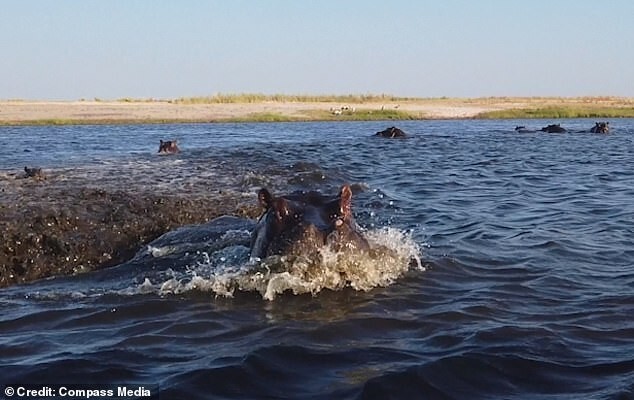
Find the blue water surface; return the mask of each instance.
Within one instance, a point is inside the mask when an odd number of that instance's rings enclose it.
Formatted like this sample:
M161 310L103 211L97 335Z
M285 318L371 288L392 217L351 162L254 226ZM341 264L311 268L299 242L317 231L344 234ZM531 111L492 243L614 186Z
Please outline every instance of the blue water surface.
M102 285L102 275L86 275L0 289L0 383L158 383L162 398L251 398L328 399L338 398L407 399L632 399L634 390L634 119L610 120L611 134L589 134L593 119L557 120L570 131L563 134L515 133L515 125L541 128L554 120L406 121L397 123L410 137L401 141L374 137L374 133L395 123L373 122L57 126L0 127L3 150L0 169L4 174L19 173L24 166L38 166L55 175L56 171L91 170L103 177L132 174L142 164L151 178L172 173L185 177L168 187L176 194L202 171L216 171L208 183L216 189L241 188L248 194L256 187L269 184L276 192L310 188L333 193L344 181L355 186L354 210L358 223L366 229L389 227L409 234L420 247L424 268L412 268L390 284L366 290L344 289L294 295L291 290L268 301L255 292L237 290L232 297L219 296L214 291L192 290L169 294L118 291L90 297L91 290ZM174 156L156 156L159 140L178 139L182 152Z

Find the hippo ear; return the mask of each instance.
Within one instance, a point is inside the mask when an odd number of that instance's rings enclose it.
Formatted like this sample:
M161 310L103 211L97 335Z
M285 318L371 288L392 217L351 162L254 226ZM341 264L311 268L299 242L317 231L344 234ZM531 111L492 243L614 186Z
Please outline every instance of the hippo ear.
M281 197L280 197L275 199L273 203L273 207L275 211L275 215L278 221L282 221L285 217L286 218L290 213L287 200Z
M162 146L164 144L163 140L160 140L160 145Z
M340 193L340 211L342 219L346 221L350 220L352 216L351 206L352 196L352 190L348 184L342 186Z
M258 191L258 200L260 205L266 210L267 210L273 206L273 197L269 191L265 188L263 188Z

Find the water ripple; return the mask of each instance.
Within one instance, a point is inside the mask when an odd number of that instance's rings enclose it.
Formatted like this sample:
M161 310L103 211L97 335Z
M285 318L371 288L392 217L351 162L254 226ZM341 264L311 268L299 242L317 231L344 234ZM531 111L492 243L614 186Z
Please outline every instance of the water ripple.
M257 291L235 290L232 297L219 296L213 285L221 267L238 276L227 256L243 257L248 251L248 223L221 244L216 236L195 235L171 248L168 238L117 269L0 290L0 352L4 357L0 372L7 382L59 382L71 375L79 382L158 382L165 398L373 398L506 399L634 398L634 279L632 238L634 228L634 119L616 120L610 136L585 133L516 135L514 125L543 126L553 121L402 121L398 126L411 136L402 142L374 137L373 133L385 128L386 122L180 125L115 127L0 127L0 139L11 148L0 161L0 193L6 201L20 199L20 189L33 183L16 178L24 165L39 164L53 176L40 190L84 185L199 196L228 191L255 204L255 191L264 185L277 193L310 189L335 192L344 181L353 184L355 218L367 232L384 232L383 239L417 248L423 268L403 265L382 282L364 288L336 284L305 292L280 289L266 302ZM173 158L155 155L158 139L178 138L184 152ZM562 121L573 133L587 128L595 122L583 119ZM386 265L369 263L359 276L366 278ZM327 274L342 271L335 262ZM235 247L213 257L229 243Z

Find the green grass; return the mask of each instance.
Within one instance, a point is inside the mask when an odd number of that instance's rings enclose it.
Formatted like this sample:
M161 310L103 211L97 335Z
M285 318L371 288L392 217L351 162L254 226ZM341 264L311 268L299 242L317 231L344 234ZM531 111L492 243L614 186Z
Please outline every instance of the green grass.
M417 116L403 111L393 110L368 110L363 109L352 112L345 112L340 115L333 115L330 111L314 110L307 110L296 116L290 116L272 112L254 113L241 117L221 119L216 122L286 122L309 121L362 121L385 120L406 120L423 119L422 115Z
M403 111L391 109L381 110L361 109L354 112L347 112L340 115L334 115L328 111L306 110L303 115L291 116L273 112L252 113L244 116L232 118L221 118L213 121L205 120L181 120L147 119L122 120L116 119L94 119L90 120L76 119L47 119L11 122L5 122L0 125L33 125L37 126L50 125L88 125L111 124L119 125L128 124L154 124L177 123L218 122L231 122L236 123L259 122L286 122L309 121L371 121L404 120L417 120L425 118L423 114L416 115Z
M287 122L310 121L362 121L415 120L426 119L423 113L414 114L392 109L381 110L359 109L354 112L345 112L340 115L334 115L330 112L325 110L305 110L299 115L286 115L274 112L253 113L243 116L210 120L206 119L202 120L177 119L173 120L163 119L81 119L46 119L19 121L2 121L0 125L26 125L35 126L58 125L99 125L110 124L114 125L137 124L195 123L208 122L231 122L236 123L259 122Z
M574 106L568 107L563 106L559 107L528 108L520 109L513 109L485 112L479 114L474 118L483 119L524 119L533 118L537 119L554 118L619 118L621 117L630 118L634 117L634 107L584 107Z
M260 113L252 113L242 117L229 118L221 119L217 122L287 122L300 121L303 119L289 116L278 113L268 112L264 112Z
M26 121L15 123L15 125L35 125L39 126L58 125L70 125L77 124L77 121L70 119L43 119L39 120ZM14 125L10 121L8 125Z
M379 110L365 109L358 109L353 112L348 112L344 111L341 115L335 115L329 111L313 110L306 111L305 114L309 115L309 120L338 121L366 121L389 120L417 120L426 118L422 113L414 114L404 111L392 109Z
M308 105L302 110L289 110L289 115L282 112L262 112L234 117L209 119L201 117L187 119L138 118L123 119L102 117L95 113L95 119L85 119L45 118L38 120L1 120L0 125L56 125L133 124L196 123L205 122L280 122L303 121L382 121L419 120L431 117L424 112L404 111L405 106L399 108L385 103L415 101L428 103L442 103L447 102L458 107L462 104L486 104L490 102L492 108L515 106L516 108L481 113L471 118L482 119L515 119L534 118L545 119L588 118L605 119L625 117L634 118L634 98L593 97L569 98L489 98L471 99L439 98L416 98L398 97L384 94L378 95L304 95L220 94L211 97L195 98L183 98L176 101L185 104L207 103L211 104L226 103L290 102L317 102L332 103L333 108L339 109L344 105L356 105L356 111L343 110L339 116L327 110L330 105L312 106ZM123 103L146 102L168 102L168 100L121 98L116 101ZM4 101L22 102L21 98ZM95 101L104 101L96 97ZM516 103L503 105L500 103Z

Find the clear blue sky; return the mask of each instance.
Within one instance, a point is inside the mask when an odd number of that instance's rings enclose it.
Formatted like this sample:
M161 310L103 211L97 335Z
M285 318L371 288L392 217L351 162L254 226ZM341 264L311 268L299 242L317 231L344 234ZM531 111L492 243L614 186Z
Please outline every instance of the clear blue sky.
M85 0L0 0L0 99L18 99L169 98L230 93L341 94L386 93L395 95L428 97L634 95L634 0L349 0L181 1L139 0L99 1Z

